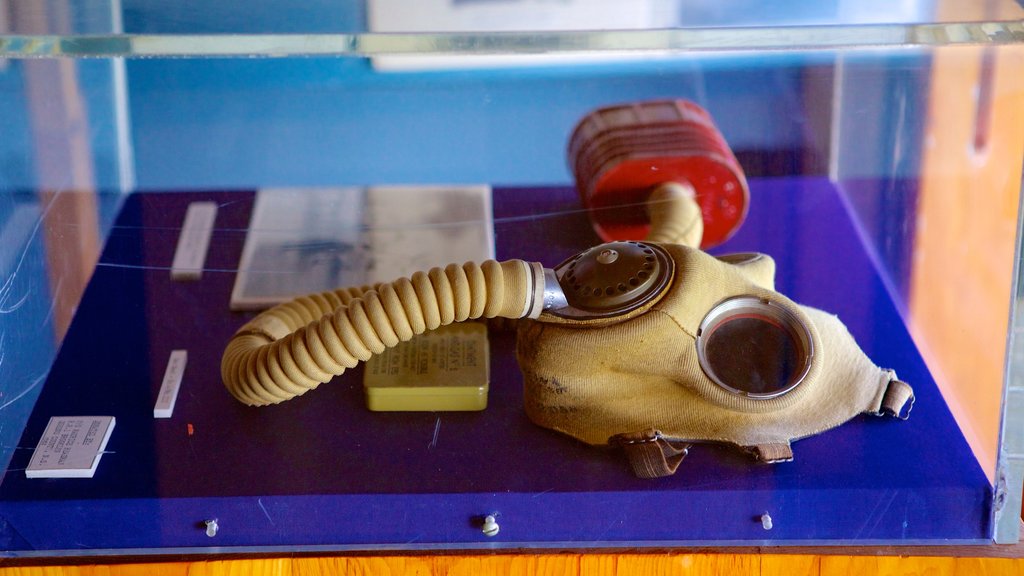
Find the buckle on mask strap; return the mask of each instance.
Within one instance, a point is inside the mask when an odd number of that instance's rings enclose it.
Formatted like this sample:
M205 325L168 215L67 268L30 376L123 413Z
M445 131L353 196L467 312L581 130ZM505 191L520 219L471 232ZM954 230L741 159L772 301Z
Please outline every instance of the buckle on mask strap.
M609 439L609 444L623 448L634 473L638 477L648 479L669 476L675 473L679 465L686 455L691 444L684 441L675 441L665 438L659 430L649 429L641 432L617 434Z
M880 409L878 414L888 414L901 420L908 420L915 399L912 388L904 382L894 379L889 384L883 397Z

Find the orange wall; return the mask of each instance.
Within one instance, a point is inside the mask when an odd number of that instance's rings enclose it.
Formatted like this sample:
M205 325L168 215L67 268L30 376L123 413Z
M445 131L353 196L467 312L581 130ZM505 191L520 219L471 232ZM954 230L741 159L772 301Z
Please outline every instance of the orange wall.
M1024 140L1024 47L989 48L991 74L989 114L975 114L985 79L983 72L984 48L937 49L934 59L928 122L926 129L910 295L910 327L982 467L991 475L995 469L1016 230ZM987 143L976 150L975 117L988 124Z

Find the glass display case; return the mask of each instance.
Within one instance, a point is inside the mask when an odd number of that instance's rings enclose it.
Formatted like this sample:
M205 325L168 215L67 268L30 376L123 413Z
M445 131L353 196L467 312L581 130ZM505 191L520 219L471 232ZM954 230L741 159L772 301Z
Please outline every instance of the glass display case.
M467 1L242 2L0 2L0 457L0 547L7 556L377 550L425 550L765 545L988 544L1018 541L1024 480L1024 428L1019 268L1020 198L1024 152L1024 8L1010 0L972 7L950 2L800 2L781 12L754 2ZM346 287L350 289L271 308L296 296Z

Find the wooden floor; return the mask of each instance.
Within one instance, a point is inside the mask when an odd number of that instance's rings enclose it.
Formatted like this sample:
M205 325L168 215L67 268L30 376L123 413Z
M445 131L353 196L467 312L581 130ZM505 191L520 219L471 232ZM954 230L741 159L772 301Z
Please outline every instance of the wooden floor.
M231 576L249 574L264 576L313 576L343 574L383 576L414 575L520 575L655 576L681 574L707 575L774 575L797 576L869 574L910 576L999 575L1024 574L1024 559L873 556L847 556L708 554L587 554L462 556L423 556L332 558L288 558L134 564L15 567L0 568L0 576L127 576L142 575L165 576Z

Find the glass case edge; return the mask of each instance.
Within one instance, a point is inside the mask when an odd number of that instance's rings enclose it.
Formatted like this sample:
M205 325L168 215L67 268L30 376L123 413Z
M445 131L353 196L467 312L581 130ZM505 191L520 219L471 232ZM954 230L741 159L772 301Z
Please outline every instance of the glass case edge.
M1017 365L1024 356L1024 341L1016 337L1018 332L1024 329L1024 311L1018 305L1021 297L1023 265L1021 243L1024 238L1024 219L1021 214L1024 209L1024 193L1018 201L1017 226L1014 254L1011 294L1009 305L1010 318L1006 350L1006 366L1003 391L1000 431L999 456L995 475L996 483L992 511L994 532L993 536L996 544L1011 544L1019 542L1021 527L1022 494L1024 490L1024 445L1015 439L1021 436L1012 432L1024 425L1024 404L1012 401L1018 396L1024 396L1024 365Z
M67 57L238 57L347 56L360 57L395 54L446 54L479 55L510 54L609 53L657 51L729 52L763 50L824 50L893 47L938 47L942 46L1024 44L1024 21L992 21L931 24L867 24L847 26L836 25L628 30L437 33L426 32L412 33L224 34L0 35L0 58Z

